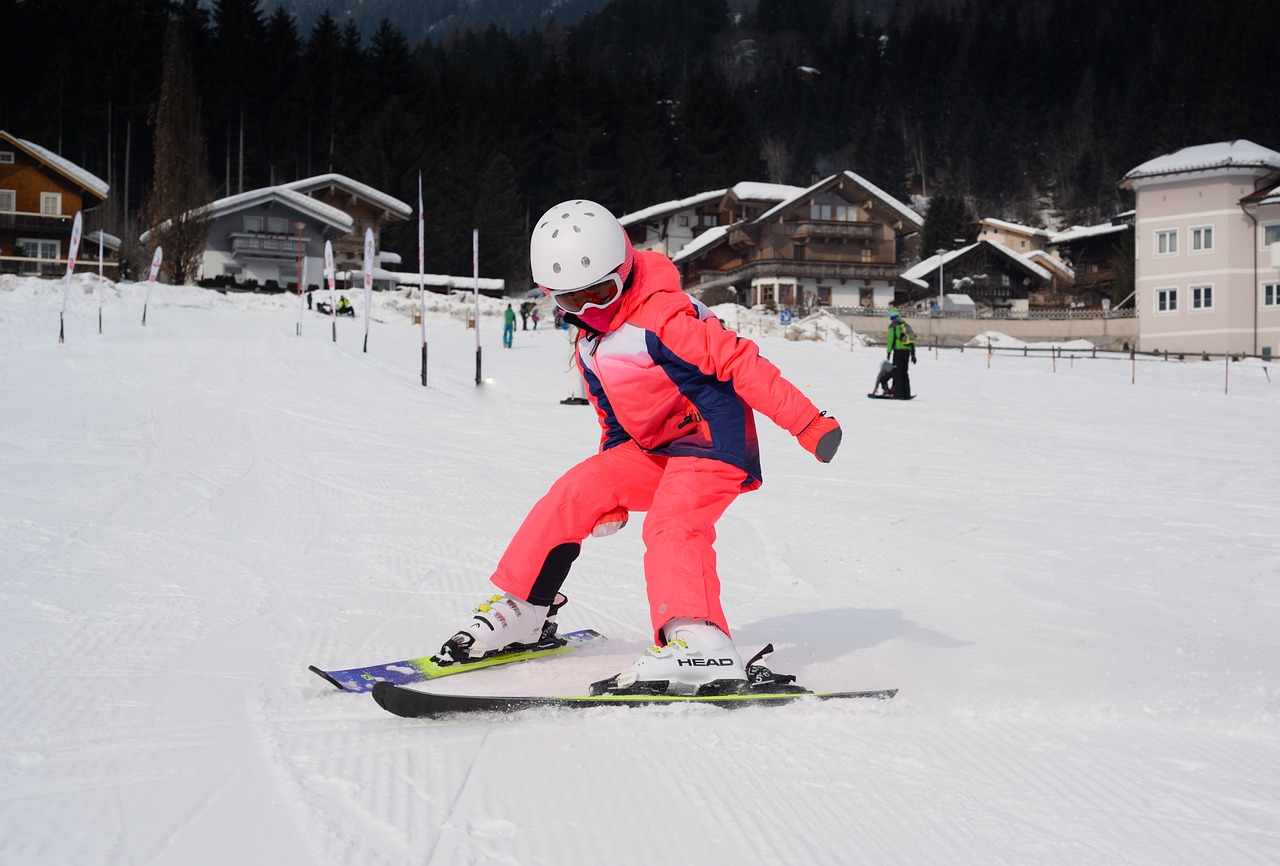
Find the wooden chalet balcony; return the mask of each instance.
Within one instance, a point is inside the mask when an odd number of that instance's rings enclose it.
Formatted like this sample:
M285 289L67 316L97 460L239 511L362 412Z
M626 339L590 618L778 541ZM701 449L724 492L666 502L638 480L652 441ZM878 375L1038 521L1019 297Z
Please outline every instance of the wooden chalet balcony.
M73 216L57 214L43 214L28 212L0 212L0 231L21 231L45 234L65 234L69 237Z
M808 220L794 223L793 237L798 240L816 239L821 240L879 240L881 228L877 223L867 222L821 221Z
M231 251L234 258L239 259L294 261L298 255L298 240L296 236L260 233L232 234L232 246Z
M697 274L698 286L713 281L717 284L732 282L743 279L776 277L809 278L820 280L862 279L871 280L894 280L899 272L899 266L891 262L826 262L798 261L790 259L771 259L754 261L735 268L723 271L705 271Z
M1115 282L1115 273L1110 268L1091 272L1086 270L1075 274L1074 287L1078 290L1084 290L1108 287Z

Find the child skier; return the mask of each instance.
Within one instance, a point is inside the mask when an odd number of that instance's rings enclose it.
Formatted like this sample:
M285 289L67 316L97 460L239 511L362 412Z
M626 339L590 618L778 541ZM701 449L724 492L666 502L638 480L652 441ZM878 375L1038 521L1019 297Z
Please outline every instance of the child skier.
M837 421L821 412L768 361L760 356L756 344L725 329L709 309L683 292L676 267L660 252L634 251L625 230L606 208L588 200L572 200L553 207L537 222L531 238L530 256L534 280L581 330L576 356L602 429L600 450L567 471L531 509L489 579L502 592L479 606L469 623L445 643L438 658L445 663L470 661L538 644L554 633L556 612L566 601L560 589L587 535L607 535L624 525L631 510L647 512L642 531L646 585L656 644L608 684L617 689L643 688L685 694L710 681L746 679L721 603L714 542L716 521L740 493L760 486L761 476L753 408L789 432L822 463L832 460L842 434Z

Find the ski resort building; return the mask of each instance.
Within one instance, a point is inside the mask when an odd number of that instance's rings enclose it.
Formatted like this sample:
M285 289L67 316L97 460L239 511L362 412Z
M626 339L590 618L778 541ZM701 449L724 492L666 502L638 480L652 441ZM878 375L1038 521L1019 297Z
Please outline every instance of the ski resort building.
M106 201L110 188L105 181L42 146L0 130L0 272L40 275L65 274L73 221L76 213L94 209ZM118 263L113 258L109 264L113 276Z
M763 184L740 184L725 193L719 203L720 225L707 229L673 255L686 289L705 298L715 289L729 290L737 303L805 312L817 307L886 307L892 303L899 271L914 255L924 220L919 214L856 173L845 171L826 178L805 189L793 189L786 198L769 206Z
M1128 172L1119 185L1135 192L1136 228L1135 278L1141 350L1195 353L1273 355L1280 351L1280 154L1245 139L1190 147L1147 161Z

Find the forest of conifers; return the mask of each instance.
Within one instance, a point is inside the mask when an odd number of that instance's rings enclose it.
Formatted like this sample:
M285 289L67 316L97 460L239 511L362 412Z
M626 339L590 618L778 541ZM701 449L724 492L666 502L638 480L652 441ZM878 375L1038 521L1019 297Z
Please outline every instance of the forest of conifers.
M593 197L620 213L750 179L806 185L815 177L850 168L899 197L962 196L974 213L1057 227L1104 218L1127 206L1115 184L1136 163L1179 147L1240 137L1280 149L1280 127L1270 63L1280 25L1280 1L1252 0L903 0L882 26L841 0L758 0L741 16L724 0L618 0L575 24L510 34L497 28L412 42L388 20L367 34L326 14L304 34L284 11L267 12L257 0L0 0L10 53L0 105L0 128L54 150L111 183L111 200L97 222L116 235L130 232L156 176L154 131L167 21L176 19L192 66L207 156L206 170L215 196L332 171L341 173L416 205L416 173L423 171L428 271L469 274L471 227L484 237L483 274L522 282L528 221L565 196ZM416 228L411 219L384 232L383 246L416 260Z

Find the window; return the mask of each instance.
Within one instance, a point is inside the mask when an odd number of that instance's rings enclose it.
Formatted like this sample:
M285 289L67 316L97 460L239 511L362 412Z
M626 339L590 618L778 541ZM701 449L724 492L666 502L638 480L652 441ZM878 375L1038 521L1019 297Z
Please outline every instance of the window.
M243 220L245 232L255 233L263 231L264 224L263 217L259 216L245 216Z
M810 204L810 218L814 220L848 222L858 222L857 206L849 204L834 193L826 193L815 198Z
M243 267L238 265L224 265L222 271L223 275L231 278L238 283L241 279L243 274Z
M1177 312L1177 288L1156 289L1156 314L1168 314Z
M54 240L28 239L19 238L17 244L23 248L25 256L29 258L48 259L54 260L60 257L60 243Z
M689 227L689 217L686 215L681 215L677 217L677 222L678 226L683 227Z
M759 286L760 304L772 304L774 301L774 284L766 284Z
M1157 255L1172 255L1176 254L1178 250L1177 237L1177 230L1164 230L1155 233Z
M780 304L789 307L793 302L794 286L790 284L783 284L778 287L778 300Z
M12 190L0 190L0 212L16 212L16 191Z
M1263 307L1280 307L1280 283L1268 283L1263 285L1262 300Z
M1213 287L1209 285L1203 286L1194 286L1190 287L1191 299L1191 309L1201 311L1213 309Z
M46 215L58 215L62 213L62 197L60 193L45 193L41 192L41 214Z
M817 286L816 301L819 306L831 306L831 286Z
M1213 229L1210 225L1209 226L1194 227L1190 230L1191 238L1191 252L1200 252L1211 251L1213 248Z
M1263 246L1268 247L1275 243L1280 242L1280 223L1263 224Z
M0 164L14 164L15 159L14 152L10 151L0 151Z
M269 217L267 220L267 232L275 234L288 234L289 230L288 221L282 217Z

